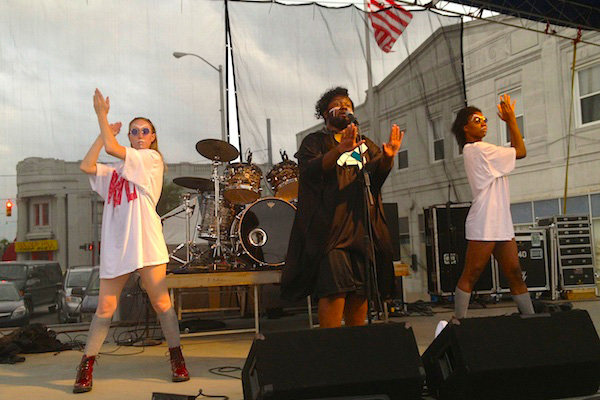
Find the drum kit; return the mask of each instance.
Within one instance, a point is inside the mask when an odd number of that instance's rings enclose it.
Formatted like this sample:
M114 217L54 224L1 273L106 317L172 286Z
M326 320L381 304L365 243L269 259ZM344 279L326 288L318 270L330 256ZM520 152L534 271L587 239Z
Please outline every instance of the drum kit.
M273 166L266 176L267 184L274 196L262 197L261 183L263 178L262 170L252 162L251 152L245 162L230 163L239 156L238 150L229 143L214 139L200 140L196 145L197 152L212 162L211 179L195 177L179 177L172 180L175 184L194 191L198 202L201 218L191 238L191 218L193 210L192 201L193 191L181 196L186 218L186 243L178 246L170 255L182 264L175 272L186 272L194 264L204 263L199 268L219 269L240 268L279 267L284 264L290 235L296 210L295 204L298 193L298 167L296 163L288 159L286 152L281 152L282 162ZM210 243L209 248L201 251L195 239L204 239ZM185 246L186 250L186 261L173 256L175 252ZM219 175L219 168L226 163L223 174Z

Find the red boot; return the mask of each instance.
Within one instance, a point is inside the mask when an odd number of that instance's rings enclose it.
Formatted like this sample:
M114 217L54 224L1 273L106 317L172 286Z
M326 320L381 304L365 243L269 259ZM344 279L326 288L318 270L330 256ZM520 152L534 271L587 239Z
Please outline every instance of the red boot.
M84 355L77 369L77 375L75 383L73 387L73 393L81 393L88 392L92 390L92 382L93 365L97 356L86 357L88 356Z
M173 348L169 348L170 358L172 373L172 382L180 382L187 381L190 379L181 350L181 347L175 347Z

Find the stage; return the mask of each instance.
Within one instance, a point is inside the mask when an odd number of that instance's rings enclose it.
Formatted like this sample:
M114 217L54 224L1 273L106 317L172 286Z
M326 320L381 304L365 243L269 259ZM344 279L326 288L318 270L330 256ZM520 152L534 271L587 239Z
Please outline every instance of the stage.
M94 372L94 388L90 393L77 395L83 399L122 400L151 400L153 392L175 393L195 396L201 388L207 395L226 395L232 400L243 399L241 380L217 375L210 372L211 368L226 367L242 368L254 337L252 333L182 338L184 354L192 379L183 383L171 383L166 342L159 346L143 348L133 347L118 347L112 342L113 334L112 330L109 336L110 342L102 347L104 353L115 352L111 355L105 354L100 356ZM75 369L81 357L81 353L73 350L57 354L49 353L25 355L27 361L14 365L0 364L0 399L20 399L29 398L50 400L72 398L71 388L75 377ZM417 315L399 318L391 317L391 322L409 322L414 330L419 350L422 355L433 340L435 327L439 320L450 318L453 309L445 307L433 307L434 317ZM307 329L307 314L305 312L277 319L260 318L261 333L290 330ZM470 317L479 317L511 314L517 310L512 301L468 311ZM589 312L597 331L600 331L600 300L573 302L574 308L584 309ZM234 318L225 321L228 328L235 329L250 328L254 326L254 318ZM240 371L233 371L231 376L241 377ZM600 398L600 393L594 397L586 396L577 399ZM68 340L65 335L58 335L62 342ZM78 339L85 340L85 331ZM432 399L426 396L422 399ZM78 334L69 334L73 337Z

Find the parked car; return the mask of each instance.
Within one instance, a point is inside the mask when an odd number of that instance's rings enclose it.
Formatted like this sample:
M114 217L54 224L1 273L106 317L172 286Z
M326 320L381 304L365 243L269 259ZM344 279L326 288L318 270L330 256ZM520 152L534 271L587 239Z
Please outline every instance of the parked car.
M25 297L25 305L31 315L35 306L48 305L50 311L54 311L59 299L59 294L62 289L63 283L63 278L61 269L59 263L51 261L29 261L14 261L0 262L0 280L5 280L14 283L21 297Z
M98 305L99 292L100 286L99 267L94 267L91 272L85 288L76 287L72 289L72 295L81 296L82 300L79 309L80 320L91 320L91 318L95 312Z
M80 308L83 296L81 295L74 295L72 292L74 288L80 288L85 290L91 275L94 268L93 266L75 266L73 267L69 267L65 275L63 288L61 292L57 306L57 318L59 323L76 322L80 322Z
M112 321L135 320L141 318L146 306L139 284L139 275L135 273L131 273L121 292L117 309ZM95 313L98 306L100 286L99 267L94 267L90 275L90 277L85 289L74 287L71 294L83 297L79 309L80 321L90 321Z
M4 281L0 281L0 327L15 327L24 326L29 324L30 315L25 305L25 298L19 294L18 290L12 282Z

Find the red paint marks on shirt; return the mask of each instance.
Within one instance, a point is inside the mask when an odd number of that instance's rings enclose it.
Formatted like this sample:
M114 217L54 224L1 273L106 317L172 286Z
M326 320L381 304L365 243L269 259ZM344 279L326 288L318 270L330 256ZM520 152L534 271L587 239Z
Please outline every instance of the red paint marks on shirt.
M125 190L128 203L129 202L137 198L137 192L134 184L133 187L133 193L131 190L129 181L118 175L116 171L113 171L109 188L107 201L109 205L113 199L113 208L121 204L121 202L123 187Z

